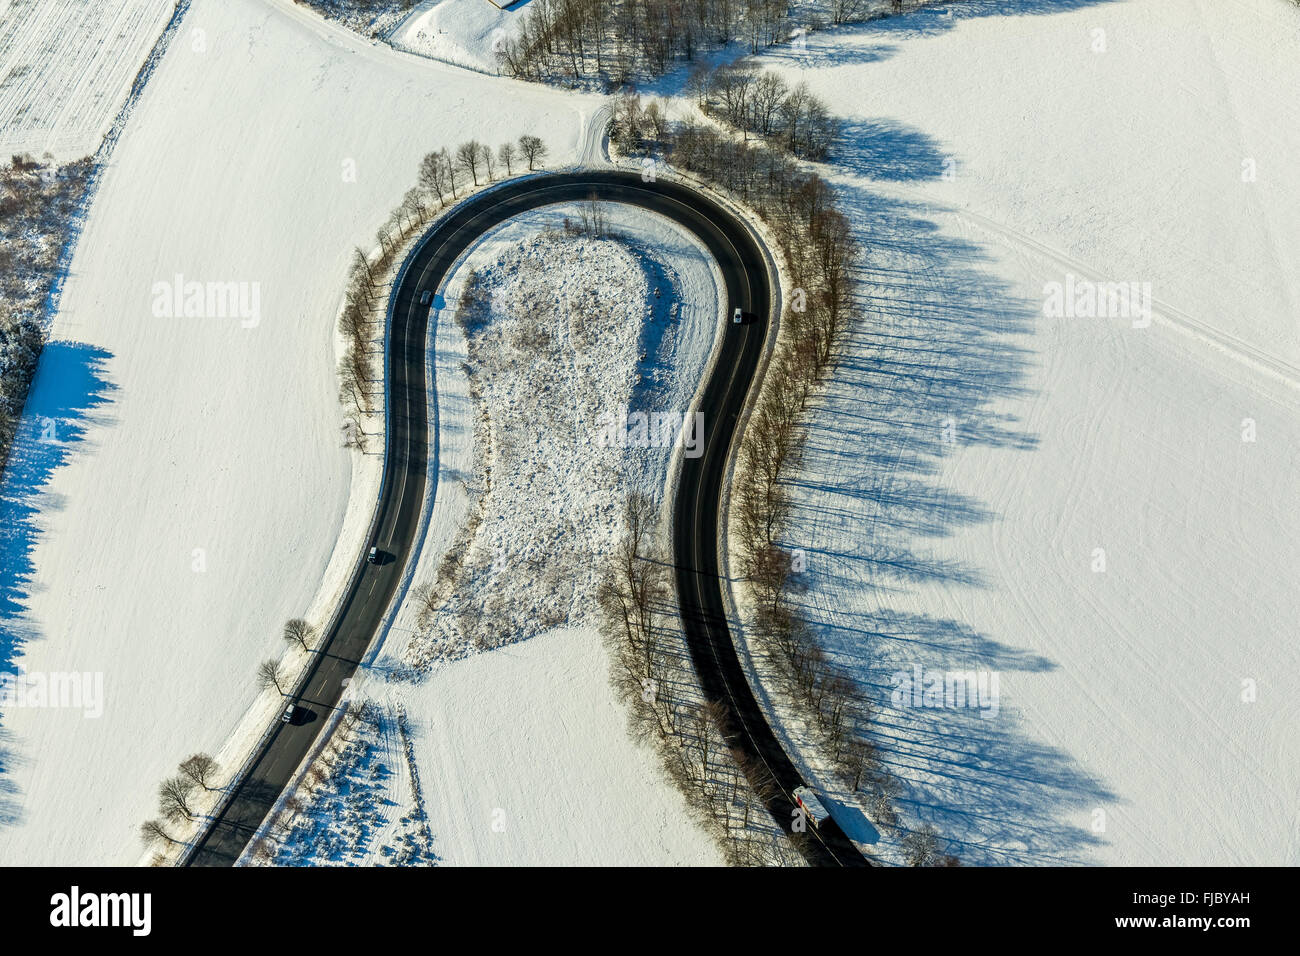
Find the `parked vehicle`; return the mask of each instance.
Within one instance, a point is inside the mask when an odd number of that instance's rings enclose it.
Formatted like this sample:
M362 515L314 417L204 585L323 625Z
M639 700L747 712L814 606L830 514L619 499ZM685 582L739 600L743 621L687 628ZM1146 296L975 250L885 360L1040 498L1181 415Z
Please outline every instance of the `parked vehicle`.
M829 813L811 788L805 787L798 787L793 792L793 796L797 803L804 811L814 827L820 827L829 817Z

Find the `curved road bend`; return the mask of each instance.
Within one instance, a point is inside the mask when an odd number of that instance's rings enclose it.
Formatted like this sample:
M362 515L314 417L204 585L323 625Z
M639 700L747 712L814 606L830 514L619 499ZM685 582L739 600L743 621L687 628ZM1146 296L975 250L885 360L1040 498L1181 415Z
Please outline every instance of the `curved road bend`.
M313 715L309 721L293 724L278 723L220 813L199 839L187 861L193 865L233 865L309 750L379 627L401 577L418 524L427 475L428 445L425 360L429 308L417 305L421 289L439 289L455 261L482 234L505 220L541 206L590 198L636 205L669 217L698 236L718 262L728 291L728 312L737 305L758 318L741 325L727 323L718 363L699 405L705 412L705 453L698 458L684 458L674 514L674 562L683 622L692 660L705 694L723 702L730 711L733 744L768 770L778 786L766 803L776 822L788 831L794 808L790 794L803 781L772 732L751 691L730 636L722 599L717 554L718 509L728 450L749 385L761 358L771 304L764 256L745 226L709 199L680 184L664 181L646 184L637 175L612 171L585 171L531 176L470 197L426 233L395 294L387 362L389 395L386 479L378 505L376 545L390 556L385 565L369 565L359 556L360 572L313 661L298 704ZM867 862L832 820L797 842L809 862L821 865L863 865Z

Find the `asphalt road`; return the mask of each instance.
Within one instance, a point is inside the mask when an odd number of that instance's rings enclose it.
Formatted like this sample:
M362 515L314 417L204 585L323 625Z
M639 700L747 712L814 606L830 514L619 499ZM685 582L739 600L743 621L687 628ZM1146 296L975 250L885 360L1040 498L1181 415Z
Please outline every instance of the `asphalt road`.
M278 723L224 807L187 858L191 865L233 865L316 740L382 621L412 549L427 478L429 458L425 360L429 308L417 305L421 289L438 290L454 262L481 234L501 222L539 206L592 198L641 206L669 217L697 235L716 258L727 287L728 313L737 305L756 318L737 326L728 320L718 364L704 391L700 408L705 412L705 452L699 458L685 458L674 513L674 560L683 620L693 662L706 695L724 702L731 712L732 743L768 768L777 785L768 799L768 811L788 831L794 808L790 794L802 781L767 724L753 696L731 640L723 607L717 559L718 505L728 450L744 399L762 353L771 301L763 255L745 227L713 202L683 185L664 181L646 183L638 176L611 170L530 176L473 196L436 225L421 242L394 297L387 363L389 403L386 475L380 498L375 544L390 557L383 565L369 565L361 553L356 576L334 625L325 635L297 702L308 717L293 724ZM809 862L821 865L863 865L866 861L831 820L795 841Z

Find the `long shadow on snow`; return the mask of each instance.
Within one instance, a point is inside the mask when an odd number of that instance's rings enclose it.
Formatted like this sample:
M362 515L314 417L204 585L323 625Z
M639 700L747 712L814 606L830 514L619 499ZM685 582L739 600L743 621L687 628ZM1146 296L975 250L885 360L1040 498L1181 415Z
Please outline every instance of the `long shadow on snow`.
M828 27L806 34L802 45L795 43L783 44L761 51L764 59L784 62L801 69L824 69L882 61L896 54L899 50L898 41L942 35L952 30L961 20L998 16L1037 16L1063 13L1114 3L1118 0L952 0L898 15L878 16L874 19ZM821 37L833 37L836 42L832 49L821 42ZM670 92L682 92L683 85L668 88Z
M15 674L25 645L41 637L33 623L26 617L27 603L34 591L32 552L39 534L38 515L60 508L58 496L46 490L54 472L72 457L84 440L87 425L99 419L114 387L103 374L110 352L81 343L56 341L45 345L26 403L23 419L0 485L0 673ZM12 746L0 738L0 827L18 823L16 794L11 780L5 779L17 760Z
M875 736L888 771L902 785L894 801L907 825L931 824L965 864L1080 862L1099 838L1085 826L1091 809L1116 797L1067 753L1039 742L1020 724L1012 696L995 715L973 708L931 709L892 705L893 675L917 665L932 671L990 670L999 674L1005 698L1009 674L1046 672L1056 665L1039 655L1009 646L943 613L918 612L912 594L919 586L957 597L966 589L998 587L991 559L974 568L940 553L941 540L1001 519L982 502L949 486L943 475L945 458L960 448L979 445L1005 450L1010 469L1039 442L1005 406L1006 400L1027 398L1026 371L1036 355L1030 338L1038 304L1017 299L990 270L978 246L942 232L924 205L882 196L864 186L845 186L840 195L862 245L859 322L810 425L803 467L788 488L794 501L788 546L805 550L809 562L795 597L832 655L870 689ZM868 142L844 158L860 173L886 179L926 179L941 174L942 160L926 135L892 121L875 125Z

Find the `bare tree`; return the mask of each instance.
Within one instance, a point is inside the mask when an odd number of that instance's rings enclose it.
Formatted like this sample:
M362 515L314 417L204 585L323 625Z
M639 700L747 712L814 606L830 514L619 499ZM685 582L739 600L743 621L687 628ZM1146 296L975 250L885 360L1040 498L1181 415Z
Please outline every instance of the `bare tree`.
M867 0L831 0L830 8L832 22L837 25L861 20L869 14L870 6ZM901 0L899 0L899 5L901 8Z
M444 194L449 188L453 188L448 169L450 163L446 149L445 148L426 154L420 164L418 180L421 187L429 193L437 196L441 206L445 207L446 203Z
M852 788L854 792L861 791L868 773L876 763L876 748L870 741L861 736L855 735L849 740L844 757L843 762L847 774L851 779Z
M140 835L146 845L152 845L159 840L163 840L174 845L178 845L182 842L174 838L166 831L164 822L159 819L150 819L140 826Z
M788 94L788 86L778 74L765 70L754 83L752 105L753 126L759 132L765 135L770 134L773 130L779 107Z
M789 553L775 545L764 545L761 538L743 558L750 585L764 609L772 613L787 604L787 588L791 570L791 559Z
M282 695L286 692L281 686L281 682L284 678L280 665L277 661L267 659L260 664L257 673L257 679L259 688L264 690L273 688Z
M370 407L368 387L373 380L365 352L365 343L355 340L344 355L344 361L353 375L361 391L364 406L368 411Z
M486 173L486 178L490 182L495 180L496 157L491 148L486 145L481 145L480 148L481 161Z
M718 69L712 77L709 90L711 97L716 97L723 117L729 124L747 133L749 127L748 118L751 97L758 74L757 70L752 64L741 62Z
M354 249L353 268L354 273L363 274L370 288L373 289L374 278L371 270L370 263L368 258L361 248L357 247Z
M622 598L620 609L626 608L627 617L624 622L629 643L648 666L650 656L645 647L653 638L655 613L663 598L665 587L661 565L653 559L652 536L657 513L653 500L642 494L631 494L626 501L624 508L624 535L616 551L616 586Z
M343 433L342 447L349 448L355 447L364 454L367 450L368 446L366 435L361 426L357 413L349 413L346 417L341 429Z
M706 64L699 64L692 68L687 78L683 92L693 99L697 107L703 110L707 101L709 85L710 69Z
M528 163L528 169L532 171L539 165L548 153L548 148L540 138L534 135L524 134L519 139L519 145L520 151Z
M165 779L159 788L160 810L165 818L173 822L191 819L197 814L190 802L195 784L182 775Z
M364 434L361 424L361 418L367 410L363 407L363 389L350 362L345 359L340 368L340 401L350 401L353 405L354 414L348 420L353 423L353 427L347 430L349 439L356 439L360 437L359 433Z
M413 188L405 194L401 207L411 218L413 222L417 222L422 225L427 221L428 207L423 194L419 189Z
M615 100L613 111L613 121L611 137L617 146L624 152L630 152L639 149L642 145L645 116L639 95L629 90Z
M295 618L286 622L283 631L283 637L287 642L298 645L305 651L310 651L309 639L314 635L314 629L305 619Z
M642 116L656 144L661 144L665 140L668 128L669 117L666 105L661 101L656 100L648 103L643 112Z
M178 766L181 774L197 785L208 791L216 789L209 784L217 769L217 764L211 756L203 753L198 753L190 756Z
M718 700L707 700L699 709L701 725L698 733L702 764L705 777L708 778L715 745L721 754L727 729L728 713L726 705Z
M252 859L258 863L264 865L270 865L274 859L274 847L266 837L258 838L251 846L250 849Z
M517 158L518 154L515 143L508 141L500 145L497 156L500 163L506 167L506 177L513 176L513 165Z
M889 828L895 827L898 822L898 818L889 795L882 790L878 790L872 797L869 805L872 819L877 825Z
M478 174L482 164L482 158L483 146L477 140L471 140L458 145L455 151L455 160L460 169L468 173L471 177L475 186L479 186Z
M919 829L910 831L901 841L901 846L904 852L908 865L916 867L931 865L935 860L937 854L938 838L933 826L927 824Z
M593 191L584 205L579 208L579 229L586 234L601 238L606 237L608 232L608 217L604 205Z

